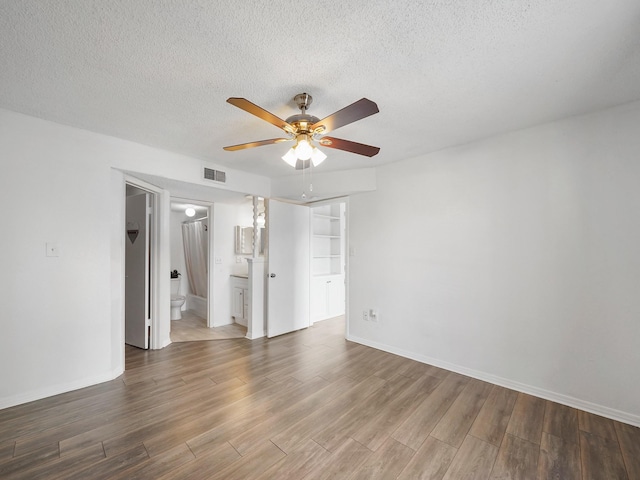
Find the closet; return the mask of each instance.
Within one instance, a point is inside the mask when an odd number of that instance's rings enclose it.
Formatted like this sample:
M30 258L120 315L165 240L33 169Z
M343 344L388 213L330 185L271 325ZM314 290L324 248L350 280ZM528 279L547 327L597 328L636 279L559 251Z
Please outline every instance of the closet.
M335 203L311 208L311 294L310 298L311 320L313 322L345 314L345 203Z

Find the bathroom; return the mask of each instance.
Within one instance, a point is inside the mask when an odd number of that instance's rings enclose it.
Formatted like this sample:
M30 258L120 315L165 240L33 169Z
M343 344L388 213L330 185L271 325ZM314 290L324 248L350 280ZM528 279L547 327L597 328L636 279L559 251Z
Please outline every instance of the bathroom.
M253 207L252 197L243 197L222 203L209 203L171 197L170 236L172 291L171 337L173 341L205 340L243 337L246 333L246 327L236 323L231 313L231 283L233 275L246 275L248 271L247 256L235 252L235 226L247 227L253 224ZM186 259L185 252L189 252L190 263Z

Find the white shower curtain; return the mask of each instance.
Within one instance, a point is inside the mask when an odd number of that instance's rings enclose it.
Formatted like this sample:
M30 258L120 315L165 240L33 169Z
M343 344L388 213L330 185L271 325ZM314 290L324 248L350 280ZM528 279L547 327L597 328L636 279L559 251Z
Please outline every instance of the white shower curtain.
M201 221L182 223L183 242L184 247L187 278L192 292L195 295L203 298L207 298L207 293L208 279L207 275L208 263L207 252L208 236L205 224Z

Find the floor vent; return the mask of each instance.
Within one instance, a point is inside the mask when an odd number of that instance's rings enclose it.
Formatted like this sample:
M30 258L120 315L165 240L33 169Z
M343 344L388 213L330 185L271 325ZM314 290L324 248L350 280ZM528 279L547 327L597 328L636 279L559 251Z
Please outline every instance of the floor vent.
M204 178L206 179L224 183L226 182L226 174L225 172L212 169L205 167L204 170Z

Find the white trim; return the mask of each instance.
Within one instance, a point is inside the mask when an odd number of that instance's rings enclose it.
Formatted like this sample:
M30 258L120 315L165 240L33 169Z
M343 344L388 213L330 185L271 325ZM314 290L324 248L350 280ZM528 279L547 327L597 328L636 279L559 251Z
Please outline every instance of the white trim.
M249 313L247 323L247 333L245 337L250 340L258 338L265 337L266 333L265 324L266 300L265 290L266 284L266 269L267 263L265 257L257 257L253 258L247 258L249 273L248 277L249 305Z
M410 359L423 363L431 365L507 388L568 406L628 424L640 427L640 416L607 407L576 398L507 379L480 371L464 367L444 361L411 352L384 344L372 341L351 335L346 335L347 340Z
M123 370L117 368L116 370L98 375L66 383L50 386L11 396L0 399L0 410L42 399L80 389L96 385L104 382L111 381L123 374Z
M152 264L152 271L151 286L152 290L151 319L151 335L149 342L149 349L161 349L171 343L170 337L162 333L170 330L170 284L166 274L162 276L162 272L169 271L169 264L165 269L166 257L161 250L169 250L169 241L168 226L170 205L168 192L154 185L130 175L124 172L124 183L146 190L153 195L151 248ZM124 243L125 233L123 229L122 234ZM124 317L122 321L124 326Z
M344 200L345 205L344 218L344 233L345 237L344 242L344 268L345 296L345 325L344 336L347 337L349 331L350 317L349 313L350 311L350 255L350 231L349 220L350 216L349 207L349 197L345 197Z

